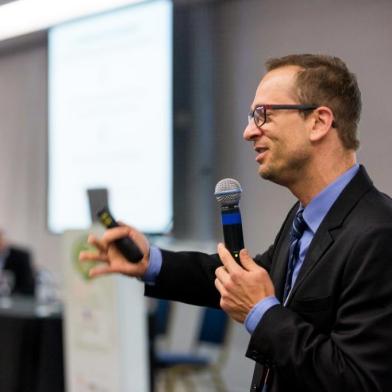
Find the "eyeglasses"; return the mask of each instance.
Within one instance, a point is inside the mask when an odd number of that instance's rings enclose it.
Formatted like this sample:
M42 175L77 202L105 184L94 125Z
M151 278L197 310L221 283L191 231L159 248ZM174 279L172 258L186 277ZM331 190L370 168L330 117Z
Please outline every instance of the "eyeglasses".
M248 123L254 120L256 127L260 128L266 123L267 119L267 110L292 110L307 111L311 111L317 108L319 106L307 104L284 104L280 105L276 104L265 104L267 105L262 105L255 107L255 109L248 114Z

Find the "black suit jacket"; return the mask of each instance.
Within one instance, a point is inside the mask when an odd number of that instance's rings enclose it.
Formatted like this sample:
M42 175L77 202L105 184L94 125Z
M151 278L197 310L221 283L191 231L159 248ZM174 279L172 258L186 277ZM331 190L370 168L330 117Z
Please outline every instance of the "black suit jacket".
M268 392L306 392L330 391L359 392L392 391L392 200L374 187L365 170L362 166L359 171L336 201L322 222L310 246L286 307L277 305L267 311L252 335L246 355L270 370ZM163 251L164 262L155 286L146 286L146 294L200 305L219 306L219 294L214 287L215 269L220 265L217 256L208 256L200 253L182 252L176 253ZM289 233L296 209L295 205L288 215L274 243L266 253L256 257L256 261L268 270L275 286L277 298L282 299L288 256Z
M30 295L34 295L35 280L34 273L29 252L20 248L10 247L8 255L5 260L4 269L12 272L14 276L15 280L13 290L14 294Z

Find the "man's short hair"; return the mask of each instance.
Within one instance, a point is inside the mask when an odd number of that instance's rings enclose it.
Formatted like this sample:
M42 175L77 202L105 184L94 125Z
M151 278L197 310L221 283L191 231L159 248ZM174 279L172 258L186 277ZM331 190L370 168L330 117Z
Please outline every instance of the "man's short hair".
M271 58L266 63L266 69L269 71L286 66L293 65L301 67L303 70L299 72L296 79L297 94L300 104L311 104L319 106L328 106L333 112L336 126L338 134L342 143L345 148L355 150L359 147L359 141L357 137L357 131L361 110L361 94L358 85L356 76L348 69L346 65L340 58L326 55L308 54L294 54L278 58Z

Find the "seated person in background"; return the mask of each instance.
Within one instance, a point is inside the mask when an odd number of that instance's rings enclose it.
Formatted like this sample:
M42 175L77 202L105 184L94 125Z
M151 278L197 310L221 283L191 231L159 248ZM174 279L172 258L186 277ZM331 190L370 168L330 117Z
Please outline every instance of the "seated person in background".
M6 270L11 272L14 277L14 282L12 292L13 294L34 295L35 282L34 271L32 266L30 253L27 250L12 246L8 243L4 235L4 233L0 228L0 271Z

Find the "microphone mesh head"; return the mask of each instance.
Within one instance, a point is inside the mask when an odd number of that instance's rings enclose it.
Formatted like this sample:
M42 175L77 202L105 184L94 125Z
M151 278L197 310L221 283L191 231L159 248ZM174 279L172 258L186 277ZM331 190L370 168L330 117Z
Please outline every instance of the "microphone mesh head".
M242 189L240 184L236 179L226 178L219 181L216 185L215 192L215 196L218 202L221 206L225 206L236 205L238 204L241 197Z

